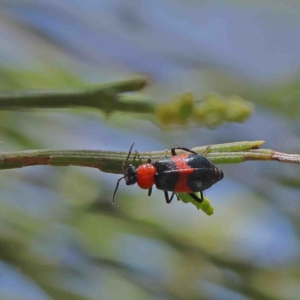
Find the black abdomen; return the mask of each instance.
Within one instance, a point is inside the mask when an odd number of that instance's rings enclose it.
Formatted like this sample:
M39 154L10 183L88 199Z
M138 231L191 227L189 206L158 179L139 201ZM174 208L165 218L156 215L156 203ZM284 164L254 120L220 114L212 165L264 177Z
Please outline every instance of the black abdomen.
M157 171L155 175L155 183L157 188L161 190L168 191L174 191L179 179L180 180L184 180L181 185L186 185L191 192L195 192L202 191L208 188L216 182L216 177L215 166L208 160L204 157L197 154L191 154L187 155L182 155L174 156L170 158L154 162L154 165Z

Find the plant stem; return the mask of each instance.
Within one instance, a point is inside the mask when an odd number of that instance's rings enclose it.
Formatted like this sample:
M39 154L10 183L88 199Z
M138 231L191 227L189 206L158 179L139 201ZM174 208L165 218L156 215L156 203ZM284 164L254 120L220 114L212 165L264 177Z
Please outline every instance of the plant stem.
M91 88L66 90L62 91L48 90L42 90L23 92L15 92L0 94L0 110L26 109L39 108L58 108L81 107L91 107L100 109L108 113L114 111L126 111L144 113L152 113L154 110L153 105L148 102L132 102L130 98L119 94L121 93L128 92L133 92L142 89L147 84L147 80L143 77L109 84L99 85Z
M102 151L80 150L29 150L10 153L4 153L0 154L0 169L11 169L37 165L64 166L77 166L97 168L104 172L113 173L123 173L122 164L128 153L126 152ZM209 148L209 152L206 156L211 162L219 164L236 163L253 160L261 160L268 161L273 160L281 162L294 163L300 163L300 155L296 154L290 154L282 153L268 149L255 149L258 145L263 143L263 141L255 141L251 142L242 142L230 143L198 147L192 149L201 154L204 150ZM147 162L148 158L154 160L163 158L167 155L170 156L170 151L157 151L149 152L133 153L127 163L138 165ZM246 148L248 151L239 151ZM228 148L232 151L227 152Z

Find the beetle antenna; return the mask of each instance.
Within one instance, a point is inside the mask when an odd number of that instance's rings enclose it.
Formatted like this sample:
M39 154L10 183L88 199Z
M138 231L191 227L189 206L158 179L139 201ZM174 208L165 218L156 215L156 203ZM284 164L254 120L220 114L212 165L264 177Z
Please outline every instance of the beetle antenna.
M115 195L118 189L120 181L125 178L124 175L123 177L119 178L117 182L116 187L113 194L113 204L114 202Z
M133 146L134 146L135 142L131 145L131 146L129 150L128 154L122 165L123 170L125 173L125 167L126 163L128 160L131 154ZM120 178L119 178L117 182L116 187L113 194L113 204L114 202L115 195L118 189L120 181L123 179L125 179L125 176L124 176Z
M129 150L128 154L122 165L123 170L125 171L125 165L129 158L131 154L133 146L134 146L135 142L131 145L131 146Z

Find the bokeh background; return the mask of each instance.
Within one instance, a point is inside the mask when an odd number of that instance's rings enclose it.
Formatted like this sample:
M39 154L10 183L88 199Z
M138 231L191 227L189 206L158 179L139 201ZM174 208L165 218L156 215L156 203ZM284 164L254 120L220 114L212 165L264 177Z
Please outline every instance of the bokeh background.
M161 150L178 145L186 147L243 140L266 140L265 147L288 153L300 153L299 107L300 87L300 1L221 1L112 0L108 1L76 0L0 0L0 92L45 88L68 88L127 79L137 74L149 74L153 83L143 93L158 102L164 102L176 95L188 91L200 98L211 92L227 95L238 95L255 104L256 110L244 124L228 123L214 130L194 127L187 130L163 131L148 120L124 114L114 114L108 117L93 109L77 109L0 112L1 152L42 148L49 149L95 149L127 151L134 140L139 151ZM218 299L222 300L271 299L300 299L300 217L300 166L268 162L248 162L243 164L221 166L226 175L224 180L204 193L215 208L215 214L210 218L190 204L175 201L167 206L161 192L155 190L151 198L137 187L120 186L115 205L110 202L118 175L102 173L94 169L74 167L30 167L0 172L0 299L140 299Z

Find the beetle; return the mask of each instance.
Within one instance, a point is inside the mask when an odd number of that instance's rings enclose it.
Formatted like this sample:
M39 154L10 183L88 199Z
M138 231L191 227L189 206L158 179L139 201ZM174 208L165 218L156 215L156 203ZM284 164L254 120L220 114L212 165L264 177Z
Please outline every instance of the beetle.
M131 146L127 156L122 165L124 176L118 179L113 195L113 201L119 186L120 181L124 179L127 185L132 185L137 183L140 188L144 189L148 189L148 196L151 195L154 183L158 189L164 192L165 199L168 205L176 194L178 200L177 192L187 193L195 200L200 203L203 201L203 192L214 184L223 179L224 175L223 171L218 169L216 166L203 156L190 149L182 147L175 147L171 149L171 157L168 157L154 161L149 158L148 163L139 165L137 168L130 163L126 168L126 163L130 157L134 143ZM188 153L177 154L176 150L182 150ZM195 193L200 191L200 199ZM169 192L172 192L171 197L169 197Z

